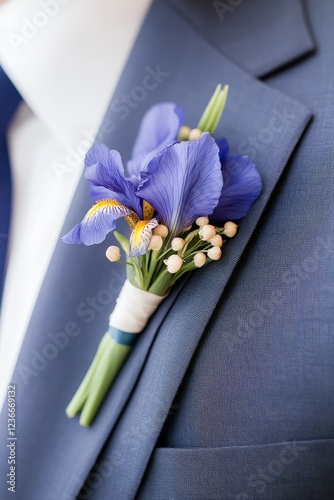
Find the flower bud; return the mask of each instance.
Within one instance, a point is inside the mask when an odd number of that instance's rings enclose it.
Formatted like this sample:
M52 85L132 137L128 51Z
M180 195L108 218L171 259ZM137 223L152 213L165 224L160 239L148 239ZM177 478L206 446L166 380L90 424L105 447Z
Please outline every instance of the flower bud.
M153 235L149 246L148 249L151 250L157 251L160 250L163 244L163 241L161 236L157 235Z
M237 232L237 230L238 226L233 222L229 221L224 224L224 233L227 237L231 238L234 237Z
M167 258L164 262L167 266L167 271L172 274L174 274L178 272L181 267L183 263L183 261L181 257L175 254Z
M205 225L209 224L209 221L208 217L200 217L196 219L196 225L200 227L204 226Z
M178 251L182 249L184 247L185 243L185 242L182 238L176 237L178 238L174 238L171 243L171 246L174 251Z
M219 260L222 254L222 251L220 247L217 247L215 246L209 249L207 254L210 259L215 260Z
M209 241L214 247L221 247L223 245L223 241L222 237L218 234L217 234L210 238Z
M189 139L189 135L191 131L190 127L183 125L185 126L181 126L178 133L178 139L181 141L186 141Z
M194 129L192 129L189 134L189 141L192 141L197 140L201 137L202 131L196 128Z
M120 260L121 257L120 248L116 246L109 246L106 251L106 256L111 262L115 262Z
M196 253L193 259L194 265L198 268L199 268L205 265L207 259L206 255L202 252L197 252L199 253Z
M202 226L199 232L199 236L200 236L202 240L207 241L214 236L215 236L216 232L216 230L214 226L207 224L203 226Z
M154 230L154 235L157 235L162 237L163 238L167 237L168 235L168 229L165 225L159 224Z

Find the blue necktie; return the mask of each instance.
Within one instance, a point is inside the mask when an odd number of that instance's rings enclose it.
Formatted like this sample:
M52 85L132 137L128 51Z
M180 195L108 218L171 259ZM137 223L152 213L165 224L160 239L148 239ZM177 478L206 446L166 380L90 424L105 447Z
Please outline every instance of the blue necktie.
M10 219L11 203L11 176L9 158L8 154L6 133L9 125L21 99L19 94L1 67L0 68L0 302L4 283L6 257Z

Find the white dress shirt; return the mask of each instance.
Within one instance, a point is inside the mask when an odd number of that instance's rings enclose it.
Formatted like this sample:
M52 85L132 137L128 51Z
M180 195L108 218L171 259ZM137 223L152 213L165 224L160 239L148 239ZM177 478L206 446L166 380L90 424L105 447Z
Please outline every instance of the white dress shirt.
M9 135L9 149L13 178L13 205L7 270L0 322L0 409L6 393L36 300L83 168L83 158L103 117L151 0L127 0L123 2L104 0L9 0L0 6L0 62L25 100L14 119Z

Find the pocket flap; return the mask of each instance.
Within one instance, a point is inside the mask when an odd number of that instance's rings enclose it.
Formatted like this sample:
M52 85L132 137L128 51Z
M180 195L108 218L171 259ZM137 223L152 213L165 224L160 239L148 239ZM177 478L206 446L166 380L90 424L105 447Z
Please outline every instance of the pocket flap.
M212 448L157 448L154 452L140 491L138 499L181 500L230 500L270 499L313 500L334 498L334 439L326 440L298 441L259 445Z

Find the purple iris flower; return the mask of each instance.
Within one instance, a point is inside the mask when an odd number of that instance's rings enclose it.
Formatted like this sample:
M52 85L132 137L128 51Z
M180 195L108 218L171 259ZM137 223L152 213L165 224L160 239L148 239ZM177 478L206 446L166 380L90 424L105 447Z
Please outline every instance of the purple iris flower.
M262 187L260 177L255 166L248 157L228 154L228 142L224 139L216 141L207 133L203 133L200 140L176 142L177 134L182 122L182 110L172 103L162 103L151 108L143 119L131 158L126 167L131 177L125 177L122 161L119 152L110 150L103 144L94 146L88 151L85 161L85 176L92 186L91 191L96 203L87 213L82 221L66 235L62 238L65 243L82 243L89 245L102 242L110 231L115 229L118 217L124 217L132 230L130 241L130 258L145 254L150 243L154 229L160 221L168 227L170 238L177 236L200 216L208 216L213 223L221 224L230 219L237 220L244 216L260 193Z
M226 139L218 139L216 142L219 148L219 154L223 178L223 187L219 201L210 218L211 222L218 225L229 220L239 220L245 216L254 202L258 197L262 189L262 185L261 178L255 166L249 157L235 154L229 154L229 146Z
M151 158L160 151L164 147L170 145L175 142L180 128L183 123L184 115L183 109L175 104L170 102L155 104L146 112L141 122L139 130L132 152L131 159L127 162L126 169L129 175L128 179L133 183L135 187L138 187L140 180L140 173L147 165ZM92 185L90 193L92 198L97 201L111 194L100 186L96 186Z

